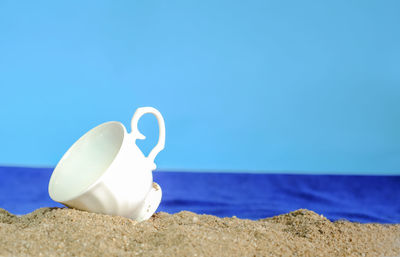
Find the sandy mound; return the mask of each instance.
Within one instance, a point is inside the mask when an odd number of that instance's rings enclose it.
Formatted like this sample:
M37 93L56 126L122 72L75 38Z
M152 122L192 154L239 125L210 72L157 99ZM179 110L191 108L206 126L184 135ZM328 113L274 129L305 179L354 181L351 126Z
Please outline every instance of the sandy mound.
M400 256L400 225L357 224L344 221L333 222L311 211L299 210L291 213L257 221L246 220L235 218L220 218L208 215L199 215L185 211L172 215L165 213L157 213L150 220L139 223L125 218L84 212L70 209L43 208L19 218L0 208L0 256L72 256L189 256Z

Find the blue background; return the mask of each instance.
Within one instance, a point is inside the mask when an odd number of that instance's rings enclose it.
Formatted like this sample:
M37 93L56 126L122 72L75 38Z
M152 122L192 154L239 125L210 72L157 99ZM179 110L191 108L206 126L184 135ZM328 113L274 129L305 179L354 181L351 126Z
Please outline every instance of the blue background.
M396 1L214 1L71 1L65 2L43 1L0 1L0 165L54 166L70 145L89 129L105 121L118 120L128 126L135 109L141 106L153 106L159 109L166 119L167 137L166 148L156 159L159 169L175 170L326 173L365 174L400 174L400 3ZM150 139L140 145L147 152L155 144L157 131L154 117L144 117L139 126Z

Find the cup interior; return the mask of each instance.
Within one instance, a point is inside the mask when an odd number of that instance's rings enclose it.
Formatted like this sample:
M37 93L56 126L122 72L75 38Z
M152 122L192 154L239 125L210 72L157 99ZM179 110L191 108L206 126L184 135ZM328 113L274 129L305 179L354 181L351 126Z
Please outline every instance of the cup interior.
M72 146L64 155L57 165L51 177L49 184L49 194L52 199L59 202L64 202L72 199L82 194L92 185L98 180L111 164L117 155L121 147L124 137L125 128L120 122L107 122L91 130L84 135L76 142Z

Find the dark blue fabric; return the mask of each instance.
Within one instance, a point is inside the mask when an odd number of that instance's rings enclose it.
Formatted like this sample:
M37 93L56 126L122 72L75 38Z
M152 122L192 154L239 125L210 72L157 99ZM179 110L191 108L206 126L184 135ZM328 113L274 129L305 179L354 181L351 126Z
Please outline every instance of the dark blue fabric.
M158 211L173 213L183 210L187 210L202 214L210 214L225 217L234 215L241 218L258 219L285 213L301 208L312 210L327 217L332 220L343 219L361 222L400 223L400 176L357 176L335 175L295 175L273 174L202 173L180 172L154 172L154 179L163 188L163 199ZM52 169L43 168L0 167L0 207L16 214L24 214L32 211L40 207L63 206L49 199L47 188Z

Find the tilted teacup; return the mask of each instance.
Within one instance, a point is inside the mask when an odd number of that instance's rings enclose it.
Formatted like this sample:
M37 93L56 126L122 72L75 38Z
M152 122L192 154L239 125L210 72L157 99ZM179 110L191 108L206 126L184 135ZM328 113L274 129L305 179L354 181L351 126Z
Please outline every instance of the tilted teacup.
M156 167L154 160L157 154L164 148L165 140L165 127L164 120L159 111L151 107L137 108L131 122L132 133L127 133L126 129L122 123L113 121L104 123L94 128L81 137L64 155L55 168L49 182L49 194L52 199L69 207L92 212L114 215L119 215L140 221L148 219L155 212L161 200L162 192L160 187L153 181L152 172ZM137 126L140 117L147 113L154 114L158 120L159 130L159 139L157 144L146 158L135 143L136 139L145 139L145 136L140 133Z

